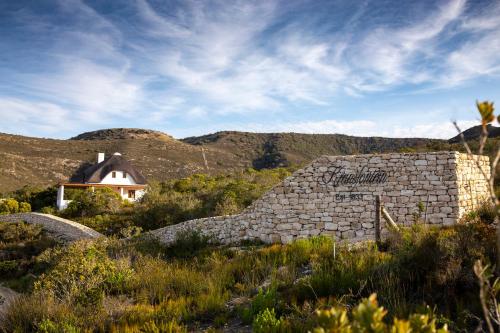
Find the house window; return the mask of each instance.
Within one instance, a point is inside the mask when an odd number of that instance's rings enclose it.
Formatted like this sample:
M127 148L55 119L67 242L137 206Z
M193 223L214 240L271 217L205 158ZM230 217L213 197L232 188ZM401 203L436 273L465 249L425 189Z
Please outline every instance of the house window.
M135 190L129 190L128 193L128 198L131 199L135 199Z
M116 172L113 171L112 174L112 178L116 178Z
M126 178L127 177L127 173L125 172L123 172L123 178Z

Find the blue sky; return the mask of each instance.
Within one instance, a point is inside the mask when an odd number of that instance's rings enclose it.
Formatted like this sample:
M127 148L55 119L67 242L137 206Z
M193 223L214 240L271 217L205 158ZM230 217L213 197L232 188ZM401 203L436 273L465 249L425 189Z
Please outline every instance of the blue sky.
M449 138L455 134L450 120L457 120L463 128L476 124L475 99L500 101L500 1L392 1L382 0L360 1L343 0L339 1L219 1L115 0L111 1L43 0L0 0L0 132L59 138L66 138L85 131L114 127L135 127L161 130L178 138L224 130L268 132L339 133L368 136Z

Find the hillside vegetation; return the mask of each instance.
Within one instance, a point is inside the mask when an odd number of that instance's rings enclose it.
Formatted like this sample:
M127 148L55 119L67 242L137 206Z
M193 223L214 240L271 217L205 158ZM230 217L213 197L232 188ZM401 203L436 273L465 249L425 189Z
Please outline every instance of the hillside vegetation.
M268 134L237 132L219 132L214 134L177 140L161 132L138 129L108 129L81 134L69 140L60 140L20 136L0 133L0 192L8 192L27 185L43 187L67 180L84 166L95 163L97 152L104 152L108 155L119 151L150 180L162 181L183 177L202 172L212 175L244 170L250 167L258 169L282 166L286 167L303 165L324 154L332 155L399 151L404 150L436 150L449 148L447 141L426 139L398 139L365 137L354 137L334 134L322 135L297 134L293 133ZM202 153L202 146L210 169L206 169Z
M494 261L495 233L491 226L481 221L440 229L418 225L394 235L379 247L368 244L361 248L351 248L324 237L299 240L287 245L272 245L244 244L238 247L208 245L207 239L195 233L181 234L174 245L168 248L149 240L135 239L124 241L105 239L78 242L66 247L55 246L36 256L38 271L28 270L33 276L31 284L23 287L26 294L10 305L0 329L6 332L184 332L190 331L275 332L429 332L470 331L483 328L478 284L473 269L474 262L479 259L486 263Z

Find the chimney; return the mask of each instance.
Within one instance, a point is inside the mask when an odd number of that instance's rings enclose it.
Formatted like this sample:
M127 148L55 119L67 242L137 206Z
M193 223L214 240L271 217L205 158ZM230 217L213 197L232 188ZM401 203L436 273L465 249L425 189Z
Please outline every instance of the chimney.
M105 153L98 153L97 158L97 163L100 163L104 161L105 157Z

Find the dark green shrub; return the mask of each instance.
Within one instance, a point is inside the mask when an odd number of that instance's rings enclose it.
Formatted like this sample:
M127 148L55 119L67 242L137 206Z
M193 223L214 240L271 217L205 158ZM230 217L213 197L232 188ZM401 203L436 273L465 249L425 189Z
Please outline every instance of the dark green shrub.
M490 224L494 223L495 219L497 216L497 209L489 202L484 202L478 210L478 215L480 219L483 223Z
M245 322L251 323L257 315L268 309L272 309L274 315L274 309L277 304L277 292L274 287L264 291L260 288L257 295L254 298L251 303L250 307L243 309L242 317Z
M93 191L89 189L79 192L62 213L65 216L72 217L81 216L79 217L92 216L109 212L110 213L115 213L122 207L122 200L119 194L108 188L98 188Z
M171 256L178 257L186 258L196 256L199 252L208 247L211 241L214 243L210 237L203 235L198 231L194 230L188 230L186 231L178 232L174 243L167 248L167 254Z
M263 170L259 171L251 169L229 176L211 176L198 174L178 180L174 180L163 183L151 183L146 194L136 208L136 214L134 218L135 224L146 230L154 229L192 219L210 216L235 214L241 211L274 185L290 174L286 169Z
M55 186L49 187L44 189L36 187L30 186L25 186L20 189L12 193L13 198L20 202L26 202L30 204L33 211L39 211L44 207L51 206L55 205L57 196L57 187Z
M23 223L0 223L0 280L7 282L10 287L19 291L23 291L31 287L33 280L33 274L39 273L39 268L36 262L36 256L48 248L55 246L58 243L44 234L40 225L36 225Z
M190 193L183 194L175 192L169 192L159 195L151 186L151 191L146 194L137 208L134 218L135 224L141 227L145 230L151 230L178 223L182 221L198 218L202 216L201 209L201 202L194 194Z
M41 213L55 215L56 213L56 208L53 206L44 206L46 207L42 207L40 210Z

